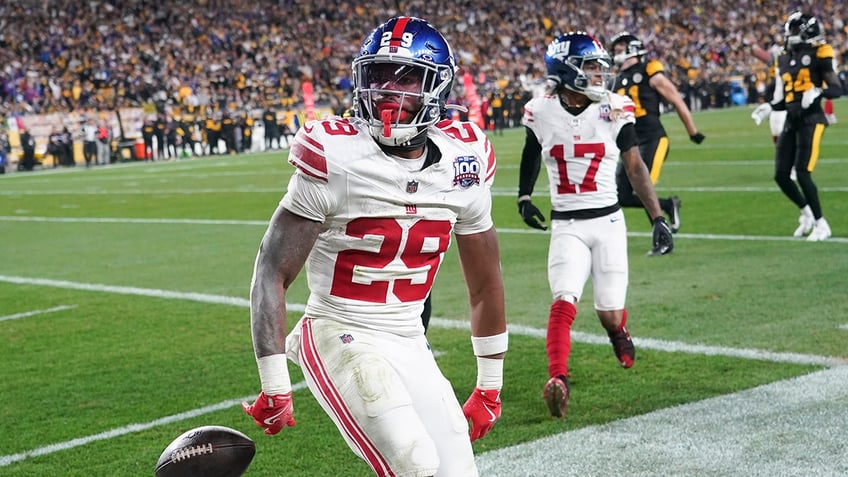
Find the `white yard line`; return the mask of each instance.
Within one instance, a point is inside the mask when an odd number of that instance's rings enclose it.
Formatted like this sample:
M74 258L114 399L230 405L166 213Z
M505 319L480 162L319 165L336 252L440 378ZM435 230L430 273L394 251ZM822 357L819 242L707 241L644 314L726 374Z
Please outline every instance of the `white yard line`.
M54 223L102 223L143 224L206 225L217 226L226 225L266 227L269 222L260 220L202 219L164 218L78 217L60 217L26 216L0 216L0 222L31 222ZM805 240L789 236L710 234L677 233L674 238L687 239L736 241L771 241L801 242ZM502 234L539 235L546 235L550 232L526 228L498 228L498 233ZM848 237L831 237L826 241L818 243L848 243ZM639 237L651 237L651 232L628 232L628 236Z
M62 305L51 308L18 313L4 316L0 316L0 322L5 321L23 318L62 311L72 309L77 307L77 305Z
M28 190L0 190L0 196L57 196L62 195L73 196L82 195L86 196L101 195L176 195L211 194L254 193L277 193L281 196L285 191L284 187L260 187L213 188L173 189L159 189L148 187L142 187L134 188L128 187L117 190L113 187L105 188L100 184L74 189ZM720 193L735 192L770 193L778 191L777 187L767 186L720 186L682 187L656 187L658 192L668 191L685 192ZM504 187L493 187L492 195L498 197L514 197L516 193L514 188ZM822 192L848 192L848 187L842 186L819 186L818 190ZM540 188L534 191L538 195L547 196L547 188Z
M256 395L229 400L177 414L168 416L144 423L132 424L100 433L46 446L15 454L0 456L0 468L32 457L40 456L74 448L98 441L110 439L160 426L182 421L233 407L238 406L244 401L251 402L256 399ZM305 381L294 385L292 390L298 390L306 387Z
M480 475L488 477L606 476L623 475L641 477L739 476L824 477L848 476L848 454L845 442L845 430L848 426L848 366L833 368L727 395L656 411L643 415L565 432L549 437L477 455Z

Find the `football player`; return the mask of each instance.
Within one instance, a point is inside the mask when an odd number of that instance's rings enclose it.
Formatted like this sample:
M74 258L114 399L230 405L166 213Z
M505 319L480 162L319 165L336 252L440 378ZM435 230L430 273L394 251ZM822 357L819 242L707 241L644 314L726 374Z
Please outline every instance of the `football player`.
M635 126L634 103L629 97L610 92L607 88L612 62L607 52L596 39L583 32L573 32L558 37L547 48L545 59L548 77L553 86L552 94L527 102L523 118L526 134L520 167L518 209L524 220L531 227L543 229L544 216L532 202L531 197L543 159L547 171L552 208L548 266L548 278L553 298L550 310L546 341L549 378L544 387L543 396L553 417L565 417L569 398L568 361L571 345L571 328L586 281L591 275L594 285L594 307L602 325L607 331L617 359L625 369L634 365L635 350L627 328L627 313L625 303L628 281L627 234L624 214L618 201L615 175L619 159L653 222L653 254L660 255L673 252L672 234L657 199L648 170L640 154Z
M769 65L768 78L769 83L765 93L764 102L756 107L751 116L757 126L767 117L769 120L769 126L773 141L776 144L778 137L782 131L785 123L786 115L786 111L774 111L769 103L773 100L776 78L776 60L782 50L781 46L775 45L767 50L757 45L753 46L753 52L756 57Z
M264 236L256 260L251 290L252 331L262 390L253 405L244 403L244 410L270 435L295 424L286 356L301 367L309 388L350 447L377 475L478 476L471 444L490 430L500 416L503 358L508 346L498 240L491 216L491 186L496 170L495 154L484 132L473 123L442 120L458 66L447 40L424 19L400 16L385 22L368 35L353 63L354 111L350 119L338 117L308 122L296 133L288 160L296 169ZM475 389L462 407L438 367L423 331L421 311L454 234L469 295L472 349L477 357L478 375ZM287 338L286 290L305 264L310 293L305 311Z
M664 73L664 68L660 60L647 60L647 50L638 38L626 31L612 37L610 51L614 54L613 59L618 68L618 73L614 82L613 91L619 94L629 96L634 104L635 127L639 142L640 153L649 171L652 184L657 185L669 150L669 142L667 134L660 120L660 101L664 100L673 107L683 124L692 142L700 145L705 137L696 127L690 111L676 87ZM617 173L619 203L624 207L643 207L643 202L634 191L624 168L620 167ZM662 209L669 217L672 232L677 232L681 226L680 208L681 200L676 196L658 199Z
M777 59L777 70L774 96L770 104L775 111L787 111L786 122L782 133L777 140L775 155L775 180L784 194L800 209L799 224L793 235L798 238L808 234L807 241L825 241L832 233L828 223L824 217L816 186L812 179L812 173L817 163L823 133L828 124L821 104L822 98L837 98L842 94L840 81L835 71L834 48L825 41L823 29L816 17L806 13L793 12L784 25L785 47ZM791 171L794 166L796 177L794 182L791 177Z

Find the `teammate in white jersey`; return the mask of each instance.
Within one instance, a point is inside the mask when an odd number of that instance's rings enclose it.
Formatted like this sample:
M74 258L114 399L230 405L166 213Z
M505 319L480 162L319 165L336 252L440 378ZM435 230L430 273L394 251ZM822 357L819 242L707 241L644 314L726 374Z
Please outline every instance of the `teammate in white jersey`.
M295 424L286 356L301 367L310 390L337 427L352 450L379 476L477 476L471 442L485 435L500 417L504 354L508 346L498 240L491 216L491 186L496 168L495 155L485 134L473 123L442 120L457 67L448 42L433 26L418 18L396 17L379 26L366 38L353 64L354 112L352 119L334 118L308 122L296 133L288 161L297 168L264 236L255 264L251 293L252 332L262 391L252 406L244 402L245 411L270 435ZM471 339L478 366L477 386L462 407L439 369L425 337L421 310L454 234L469 295ZM286 290L305 264L310 294L304 314L286 339Z
M548 77L553 84L552 94L528 101L522 122L526 127L526 138L520 168L518 208L525 222L532 227L543 229L544 216L530 200L543 158L547 170L552 208L548 266L548 278L553 297L547 332L546 345L550 378L544 386L543 396L553 417L565 417L569 397L568 366L571 326L577 313L576 307L588 278L592 276L594 288L594 306L601 323L608 333L616 356L623 368L631 368L635 359L635 349L626 326L627 318L625 303L628 281L627 237L624 216L617 199L616 170L620 156L631 183L653 221L653 255L667 254L673 250L672 234L660 207L647 169L640 155L634 124L634 104L630 98L609 91L611 59L601 44L587 33L579 32L561 35L548 46L545 56Z

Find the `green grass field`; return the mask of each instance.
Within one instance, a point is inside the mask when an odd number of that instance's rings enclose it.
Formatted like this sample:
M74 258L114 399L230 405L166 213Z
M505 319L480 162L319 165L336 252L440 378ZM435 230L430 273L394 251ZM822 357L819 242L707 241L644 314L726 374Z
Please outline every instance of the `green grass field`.
M260 390L251 345L246 301L254 257L268 218L283 194L291 171L283 152L165 162L0 175L0 449L0 476L149 476L163 447L187 429L208 424L226 425L244 431L257 442L257 454L247 476L366 476L370 470L355 458L307 390L298 385L295 397L296 426L275 437L264 436L237 404ZM672 256L648 258L650 226L642 210L626 210L630 236L629 326L636 341L650 339L653 345L639 348L636 367L620 370L609 346L586 339L575 342L571 361L572 397L568 420L549 419L540 392L547 377L543 335L550 299L546 276L547 233L530 230L520 220L515 203L523 129L517 128L492 138L500 166L494 188L494 218L500 233L509 323L524 332L513 332L505 369L503 419L487 437L474 444L478 453L803 375L827 366L828 358L845 358L848 261L848 136L844 121L828 129L814 176L834 238L818 244L791 238L799 213L772 181L773 148L766 124L755 128L748 107L697 113L695 119L707 139L700 147L689 142L675 114L663 116L671 138L671 150L657 194L681 196L683 224ZM449 325L466 319L467 302L453 247L434 286L434 315L441 318L428 334L444 371L463 402L474 385L474 363L467 331ZM591 287L588 283L574 329L583 336L605 337L591 307ZM289 292L291 303L306 303L305 279L301 276ZM541 210L549 210L545 178L540 178L534 200ZM848 120L848 101L838 101L836 112ZM293 383L302 382L300 371L291 366ZM699 345L712 347L717 353L698 353ZM805 359L773 359L791 354Z

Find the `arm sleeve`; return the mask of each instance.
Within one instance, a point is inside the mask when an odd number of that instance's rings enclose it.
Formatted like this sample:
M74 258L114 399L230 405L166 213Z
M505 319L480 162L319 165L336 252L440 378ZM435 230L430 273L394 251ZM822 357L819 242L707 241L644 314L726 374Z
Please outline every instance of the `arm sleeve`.
M620 151L624 151L628 150L632 147L638 145L638 137L633 123L628 123L621 128L617 137L616 143Z
M541 151L542 147L533 131L529 127L525 127L526 135L520 166L519 181L519 197L526 195L532 195L534 186L540 172L541 156Z
M770 103L775 111L783 111L787 108L785 107L784 90L784 84L780 72L779 68L779 64L776 59L775 64L775 81L773 97L771 103Z

